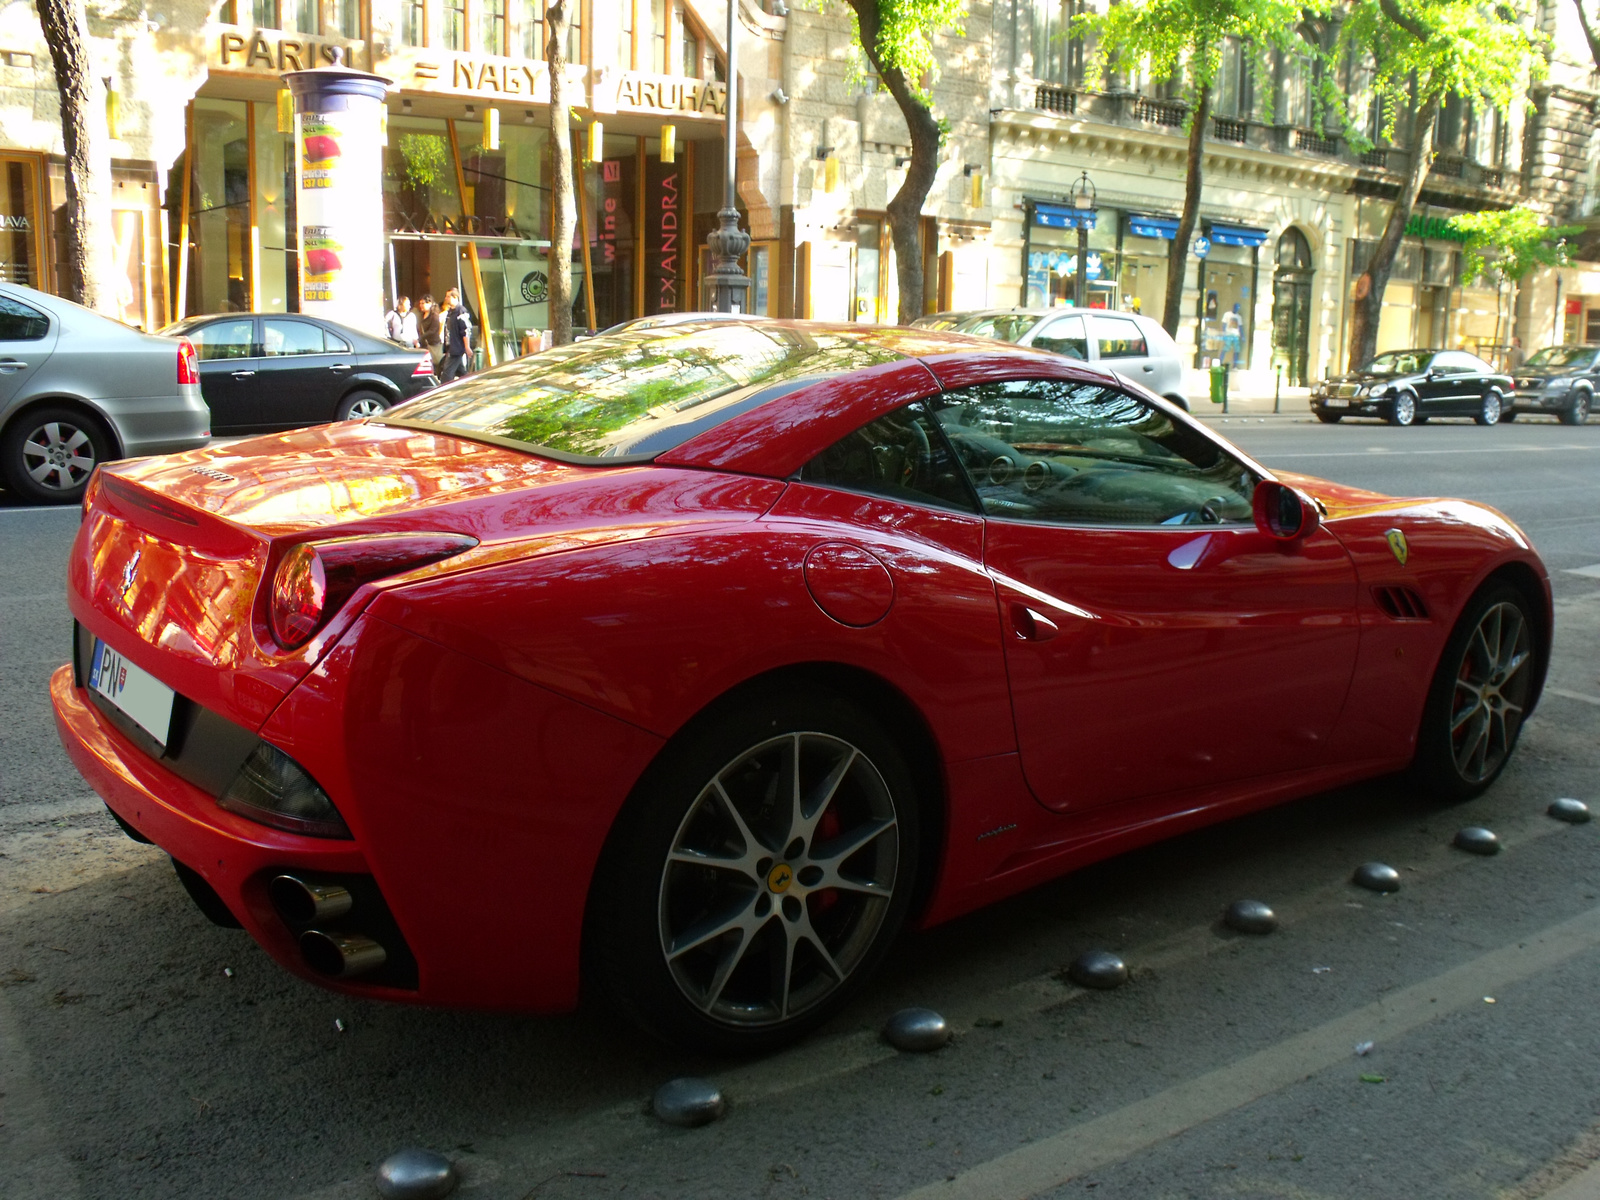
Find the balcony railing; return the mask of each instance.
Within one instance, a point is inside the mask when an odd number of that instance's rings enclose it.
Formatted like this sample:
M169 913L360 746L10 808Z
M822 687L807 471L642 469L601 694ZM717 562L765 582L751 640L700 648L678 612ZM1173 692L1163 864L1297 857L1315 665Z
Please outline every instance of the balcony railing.
M1139 97L1134 102L1133 115L1136 120L1171 127L1180 127L1184 124L1187 114L1187 107L1180 103L1165 102Z
M1304 129L1294 130L1293 147L1297 151L1332 156L1339 154L1339 142L1337 138L1318 134Z
M1365 167L1381 169L1388 169L1388 148L1375 147L1361 154L1360 159L1360 164Z
M1034 106L1045 111L1066 115L1075 114L1077 97L1075 92L1068 88L1041 84L1036 88Z
M1431 172L1442 178L1459 179L1463 178L1465 174L1465 162L1462 158L1446 157L1441 156L1434 159L1431 168Z
M1246 144L1248 137L1248 126L1246 122L1229 118L1215 117L1213 121L1213 135L1215 139L1242 145Z

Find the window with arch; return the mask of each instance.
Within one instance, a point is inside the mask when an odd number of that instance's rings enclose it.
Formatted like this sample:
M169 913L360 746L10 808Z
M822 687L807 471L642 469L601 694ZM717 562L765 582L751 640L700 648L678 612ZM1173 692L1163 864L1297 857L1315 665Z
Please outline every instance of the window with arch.
M1311 271L1313 267L1311 251L1308 239L1297 227L1290 226L1285 229L1278 242L1276 252L1276 266L1279 271Z

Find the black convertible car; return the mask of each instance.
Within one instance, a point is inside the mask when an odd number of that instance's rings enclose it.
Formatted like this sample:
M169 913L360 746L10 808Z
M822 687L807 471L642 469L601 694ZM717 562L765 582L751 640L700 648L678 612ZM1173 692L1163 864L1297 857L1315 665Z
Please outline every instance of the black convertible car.
M1544 348L1531 355L1517 371L1515 400L1502 419L1511 421L1518 413L1548 413L1556 415L1563 424L1585 424L1593 407L1595 390L1600 377L1600 348L1592 345L1566 345Z
M438 385L428 353L329 321L298 314L231 313L191 317L164 328L163 335L188 338L197 349L202 393L212 413L211 433L222 435L274 431L373 415Z
M1496 425L1515 400L1513 380L1473 354L1463 351L1415 349L1378 354L1363 371L1328 379L1312 389L1311 408L1319 420L1332 424L1347 416L1378 417L1398 426L1420 424L1435 416L1470 416L1482 425Z

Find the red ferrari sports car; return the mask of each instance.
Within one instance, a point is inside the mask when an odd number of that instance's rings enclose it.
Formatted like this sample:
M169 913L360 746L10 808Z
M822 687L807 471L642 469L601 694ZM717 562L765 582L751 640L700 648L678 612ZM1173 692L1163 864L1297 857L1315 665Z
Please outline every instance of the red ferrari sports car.
M1452 499L1402 500L1268 471L1157 396L1062 357L929 331L766 321L692 323L626 332L519 359L374 417L98 470L69 566L74 658L51 681L61 738L75 762L130 834L161 846L212 919L243 925L285 968L351 993L415 1002L548 1012L575 1005L583 985L671 1041L730 1052L772 1047L818 1024L862 986L904 924L930 925L1127 848L1280 801L1404 768L1445 797L1472 796L1503 770L1542 686L1553 626L1547 575L1525 535L1496 511Z

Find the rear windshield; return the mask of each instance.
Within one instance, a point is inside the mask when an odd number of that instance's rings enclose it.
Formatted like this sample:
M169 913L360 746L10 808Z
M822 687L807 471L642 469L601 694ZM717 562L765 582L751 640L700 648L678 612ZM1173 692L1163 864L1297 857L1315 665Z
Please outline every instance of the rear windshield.
M393 408L381 420L520 445L563 459L640 461L662 454L735 415L815 379L900 358L894 351L846 335L774 324L721 321L625 331L526 356Z
M1596 352L1592 345L1551 347L1539 350L1527 359L1525 365L1531 367L1548 367L1587 366Z

